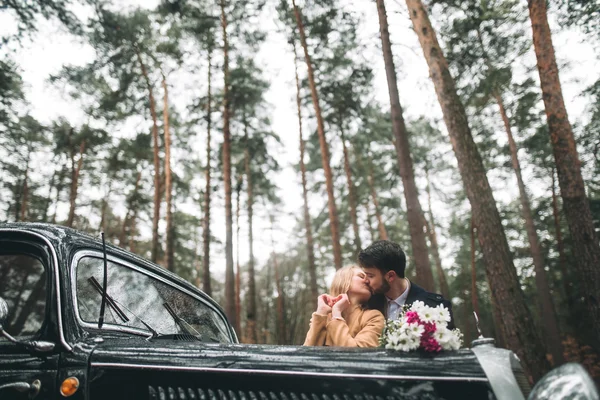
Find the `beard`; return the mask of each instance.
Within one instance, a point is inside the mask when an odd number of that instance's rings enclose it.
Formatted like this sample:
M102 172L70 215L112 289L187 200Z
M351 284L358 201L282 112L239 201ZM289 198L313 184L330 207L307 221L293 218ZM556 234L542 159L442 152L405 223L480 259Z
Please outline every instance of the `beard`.
M382 285L378 289L374 289L373 292L375 294L384 294L389 291L390 287L390 285L388 281L384 278L383 280L382 278Z

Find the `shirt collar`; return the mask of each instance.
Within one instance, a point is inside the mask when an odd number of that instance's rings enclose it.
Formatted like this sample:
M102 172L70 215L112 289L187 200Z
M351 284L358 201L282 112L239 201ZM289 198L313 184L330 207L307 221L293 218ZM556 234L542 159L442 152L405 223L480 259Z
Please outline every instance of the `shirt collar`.
M388 302L389 303L394 302L399 305L404 305L408 296L408 294L410 290L411 285L410 281L406 278L403 278L406 280L407 286L405 290L401 295L394 299L392 299L386 298Z

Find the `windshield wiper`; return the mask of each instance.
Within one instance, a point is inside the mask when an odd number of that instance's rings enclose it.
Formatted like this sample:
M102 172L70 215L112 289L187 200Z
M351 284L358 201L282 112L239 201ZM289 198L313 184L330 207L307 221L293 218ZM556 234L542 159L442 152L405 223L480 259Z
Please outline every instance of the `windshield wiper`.
M105 297L106 302L109 306L117 315L124 323L129 322L129 319L117 304L113 298L107 293L105 294L103 289L99 282L92 275L88 280L94 288L100 295Z
M201 336L193 327L177 314L169 303L165 302L163 305L172 317L176 323L184 333L186 335L188 335L195 340L201 340Z
M106 303L117 315L124 323L128 323L130 320L119 306L117 301L112 298L108 293L103 291L102 287L98 281L92 275L88 280L92 285L101 295L105 295ZM160 334L141 318L123 305L122 306L146 327L152 334L149 339L151 339L159 336Z
M116 301L108 295L108 273L107 256L104 232L101 232L103 253L103 281L104 285L102 287L99 283L93 276L88 279L92 285L100 294L102 298L100 309L100 314L98 324L98 328L101 329L104 322L105 307L107 303L114 310L124 323L131 321L119 307ZM144 325L152 334L147 340L160 336L159 333L138 316L125 306L120 304Z
M103 257L103 279L102 294L101 292L102 299L100 309L100 313L98 323L98 329L102 328L104 322L105 308L107 300L107 286L108 286L107 282L108 276L107 257L105 239L104 232L101 232L102 239Z

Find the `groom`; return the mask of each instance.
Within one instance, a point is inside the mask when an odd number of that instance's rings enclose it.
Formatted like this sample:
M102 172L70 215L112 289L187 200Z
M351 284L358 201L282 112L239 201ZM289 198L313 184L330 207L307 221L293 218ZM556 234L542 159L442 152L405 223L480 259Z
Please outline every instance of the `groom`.
M378 304L373 308L382 308L387 319L397 319L403 305L410 305L416 301L422 301L426 306L435 307L442 303L449 310L451 319L448 325L449 329L455 329L452 313L451 303L438 294L428 292L405 277L406 255L398 244L387 240L381 240L373 243L359 253L358 262L365 272L368 283L374 293L372 297L373 305Z

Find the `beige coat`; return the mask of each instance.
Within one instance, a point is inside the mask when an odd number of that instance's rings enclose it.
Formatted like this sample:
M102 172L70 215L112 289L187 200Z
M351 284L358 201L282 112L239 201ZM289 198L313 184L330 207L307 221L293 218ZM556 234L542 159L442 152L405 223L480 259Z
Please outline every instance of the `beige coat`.
M384 327L385 321L384 317L381 312L374 310L365 310L358 306L353 306L353 308L345 311L343 314L345 321L337 319L332 319L331 313L325 316L313 313L310 323L310 327L304 343L305 346L331 346L354 347L377 347Z

